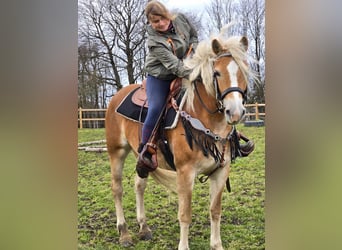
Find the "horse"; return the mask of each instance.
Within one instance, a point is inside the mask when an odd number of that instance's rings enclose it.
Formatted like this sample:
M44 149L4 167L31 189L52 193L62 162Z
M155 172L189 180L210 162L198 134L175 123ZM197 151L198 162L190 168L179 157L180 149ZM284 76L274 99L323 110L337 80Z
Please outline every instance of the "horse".
M158 168L149 174L157 183L163 185L178 195L178 218L180 229L180 239L178 245L179 250L189 249L189 242L188 238L192 214L191 206L192 194L195 178L202 174L210 180L210 218L211 228L210 245L211 249L219 250L223 249L220 233L221 207L222 197L229 175L232 149L229 140L235 125L239 123L245 114L244 103L248 86L248 79L254 75L247 62L248 39L243 36L227 37L217 36L200 42L191 58L184 60L184 64L192 70L189 79L183 78L182 87L185 92L185 98L183 104L177 111L180 115L175 127L164 131L170 149L172 153L176 171L171 168L159 150L157 155L158 161ZM138 154L137 150L139 143L139 131L141 124L126 118L116 112L117 108L123 100L139 84L131 84L119 90L112 98L106 113L105 122L106 140L111 169L111 187L115 205L120 244L124 246L131 246L133 242L125 219L122 200L123 192L122 182L124 161L131 150L137 158ZM135 184L137 221L139 225L139 239L147 240L152 238L152 232L147 223L144 206L144 192L148 179L135 175ZM200 145L203 140L210 145ZM197 134L197 138L191 138Z

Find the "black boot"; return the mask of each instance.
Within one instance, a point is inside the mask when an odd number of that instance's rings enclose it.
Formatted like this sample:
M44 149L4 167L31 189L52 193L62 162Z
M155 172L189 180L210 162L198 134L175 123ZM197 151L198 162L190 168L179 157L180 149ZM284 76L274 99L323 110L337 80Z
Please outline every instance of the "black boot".
M241 157L245 157L249 155L254 150L255 146L254 142L249 139L241 133L239 131L238 133L238 137L239 139L243 139L246 143L240 144L239 142L239 150Z
M136 166L136 171L139 177L142 178L147 178L150 171L156 170L150 166L154 165L153 164L152 159L152 155L146 150L145 146L146 145L141 143L138 148L137 150L139 154L138 159Z
M138 153L142 153L141 152L145 144L141 143L140 143L137 150Z

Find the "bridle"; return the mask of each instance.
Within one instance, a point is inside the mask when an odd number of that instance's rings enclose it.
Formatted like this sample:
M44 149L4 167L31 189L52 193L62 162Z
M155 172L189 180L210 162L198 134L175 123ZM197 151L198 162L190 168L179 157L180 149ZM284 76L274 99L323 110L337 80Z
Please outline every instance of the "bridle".
M215 94L217 103L217 109L213 111L210 110L205 104L199 94L196 84L196 80L195 79L194 85L196 93L202 105L207 111L208 113L213 114L220 112L222 113L224 110L223 100L225 96L232 92L237 92L241 94L243 98L243 104L246 103L247 97L247 87L245 91L238 87L230 87L226 89L221 93L218 86L218 82L217 77L219 73L215 71L213 74L213 82L215 90ZM222 57L232 57L231 53L227 52L226 53L220 54L215 60L215 61Z

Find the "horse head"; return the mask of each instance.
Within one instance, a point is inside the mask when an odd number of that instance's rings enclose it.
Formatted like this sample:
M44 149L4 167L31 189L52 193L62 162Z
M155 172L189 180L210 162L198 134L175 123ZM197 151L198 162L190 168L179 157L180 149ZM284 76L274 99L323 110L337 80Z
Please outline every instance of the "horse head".
M226 48L218 39L213 39L211 45L212 49L216 56L213 66L213 78L217 100L221 107L221 111L224 112L227 123L231 125L239 123L246 111L244 104L246 100L247 92L247 78L244 70L246 67L246 61L239 56L235 55L237 51L241 55L247 51L248 45L247 37L242 37L239 41L239 50L236 50L237 46L233 52L230 48Z

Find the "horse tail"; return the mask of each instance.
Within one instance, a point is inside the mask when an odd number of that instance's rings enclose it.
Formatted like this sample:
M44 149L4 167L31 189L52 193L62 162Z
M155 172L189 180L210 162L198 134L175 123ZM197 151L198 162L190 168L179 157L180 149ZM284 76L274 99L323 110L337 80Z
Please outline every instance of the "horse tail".
M175 171L158 168L155 171L151 172L150 173L150 174L155 181L160 184L164 186L171 191L175 193L177 193L177 181L176 183L177 172Z

